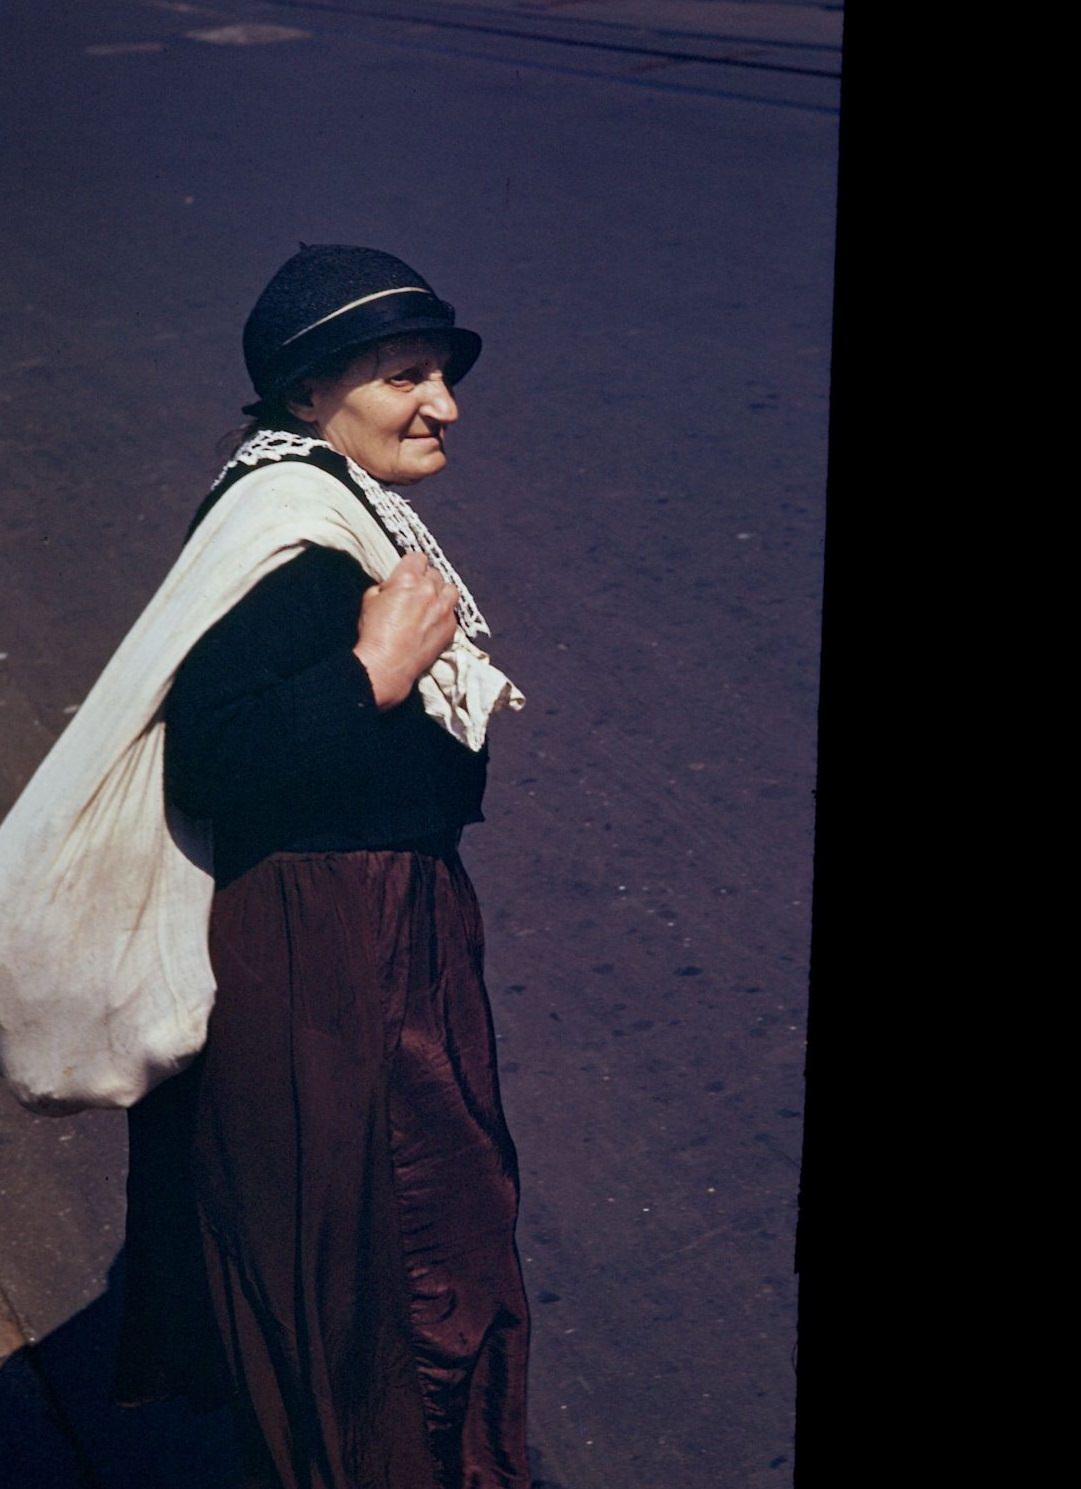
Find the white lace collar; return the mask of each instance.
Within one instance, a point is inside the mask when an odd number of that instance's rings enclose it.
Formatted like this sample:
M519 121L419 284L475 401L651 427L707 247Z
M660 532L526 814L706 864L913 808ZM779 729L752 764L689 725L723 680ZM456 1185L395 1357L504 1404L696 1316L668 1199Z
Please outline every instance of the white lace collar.
M419 551L424 553L433 567L446 581L456 586L460 596L457 612L459 624L468 637L492 634L469 590L407 498L384 487L354 461L345 455L349 476L364 494L396 545L402 552ZM251 466L288 457L307 457L318 448L338 454L329 443L316 437L299 435L283 430L260 429L241 445L213 483L217 486L231 470L241 464Z

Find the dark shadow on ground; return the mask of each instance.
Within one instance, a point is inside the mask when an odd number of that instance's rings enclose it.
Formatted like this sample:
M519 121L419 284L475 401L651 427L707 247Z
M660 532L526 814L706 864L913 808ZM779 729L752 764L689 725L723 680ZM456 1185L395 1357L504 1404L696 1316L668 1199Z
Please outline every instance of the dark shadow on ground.
M3 1481L21 1489L237 1489L238 1473L229 1414L224 1410L197 1412L179 1401L130 1408L115 1407L109 1397L119 1319L123 1253L110 1268L108 1291L36 1345L20 1349L0 1367L0 1437Z

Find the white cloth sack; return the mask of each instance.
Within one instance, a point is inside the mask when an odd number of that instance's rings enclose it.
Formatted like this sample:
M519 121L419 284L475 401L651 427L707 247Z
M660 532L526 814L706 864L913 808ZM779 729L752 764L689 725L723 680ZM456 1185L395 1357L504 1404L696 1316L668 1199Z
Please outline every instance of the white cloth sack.
M189 1061L202 1046L216 988L206 945L213 886L209 827L165 806L163 774L163 707L176 671L195 642L263 577L311 544L345 550L376 580L385 579L401 555L346 485L315 466L289 462L255 470L237 481L213 507L0 827L0 1067L19 1101L36 1111L62 1115L90 1106L127 1107ZM425 709L462 743L479 751L493 710L524 705L521 693L459 629L450 647L418 682Z

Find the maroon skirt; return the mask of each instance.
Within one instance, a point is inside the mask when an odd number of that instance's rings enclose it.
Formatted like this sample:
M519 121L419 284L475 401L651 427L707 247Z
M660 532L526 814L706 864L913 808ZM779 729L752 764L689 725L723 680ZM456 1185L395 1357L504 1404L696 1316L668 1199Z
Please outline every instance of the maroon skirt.
M219 987L205 1051L191 1070L160 1088L130 1113L131 1155L125 1313L115 1394L127 1402L182 1392L209 1400L228 1381L238 1404L249 1485L289 1489L526 1489L525 1392L528 1317L514 1237L518 1198L516 1156L500 1106L491 1016L482 976L483 936L474 894L460 860L407 852L277 853L215 894L209 945Z

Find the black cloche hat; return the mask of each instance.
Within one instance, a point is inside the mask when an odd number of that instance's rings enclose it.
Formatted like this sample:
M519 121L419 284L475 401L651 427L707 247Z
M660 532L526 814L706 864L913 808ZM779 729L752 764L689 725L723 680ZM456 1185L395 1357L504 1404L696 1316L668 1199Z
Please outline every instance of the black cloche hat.
M279 401L299 380L339 353L388 337L436 330L450 339L451 352L445 375L453 385L471 369L481 350L481 338L474 332L455 326L454 306L438 298L424 279L400 259L378 250L344 245L312 245L303 247L278 270L259 297L244 327L243 344L246 367L261 402L244 407L246 412L258 416L267 404Z

